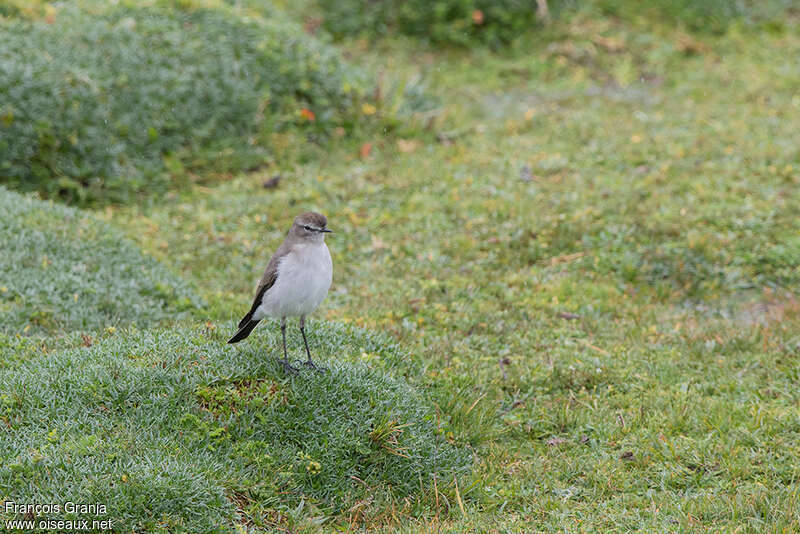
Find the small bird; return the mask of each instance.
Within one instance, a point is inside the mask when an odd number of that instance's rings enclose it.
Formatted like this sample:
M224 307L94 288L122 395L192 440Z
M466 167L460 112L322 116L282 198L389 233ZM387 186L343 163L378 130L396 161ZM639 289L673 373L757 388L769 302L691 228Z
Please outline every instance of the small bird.
M327 217L311 211L297 215L285 239L271 258L260 281L250 310L238 324L238 331L227 343L236 343L248 337L259 321L267 317L280 318L284 357L281 362L287 372L298 370L289 364L286 347L286 318L299 316L301 331L308 359L304 364L316 369L312 360L305 333L305 317L314 311L326 296L332 281L332 262L330 253L324 241L325 234L331 232L327 227Z

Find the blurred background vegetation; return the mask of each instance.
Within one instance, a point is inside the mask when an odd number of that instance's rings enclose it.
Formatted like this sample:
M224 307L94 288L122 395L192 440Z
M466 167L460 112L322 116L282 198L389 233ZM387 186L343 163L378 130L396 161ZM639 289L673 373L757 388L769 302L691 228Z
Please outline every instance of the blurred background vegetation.
M722 33L732 25L779 27L791 0L660 0L643 3L630 0L553 0L537 2L533 0L323 0L296 2L245 0L152 0L140 2L5 0L0 3L0 180L16 189L29 190L83 205L133 201L140 195L163 194L170 186L220 173L258 168L281 158L287 134L302 133L300 139L320 144L333 135L358 135L371 130L385 132L407 122L410 114L432 106L419 87L408 86L386 92L377 89L375 77L343 59L331 40L346 37L374 40L389 34L405 34L435 47L487 47L494 49L559 41L563 27L572 17L616 18L636 25L657 19L700 33ZM381 109L380 119L362 111ZM547 27L555 18L562 26Z

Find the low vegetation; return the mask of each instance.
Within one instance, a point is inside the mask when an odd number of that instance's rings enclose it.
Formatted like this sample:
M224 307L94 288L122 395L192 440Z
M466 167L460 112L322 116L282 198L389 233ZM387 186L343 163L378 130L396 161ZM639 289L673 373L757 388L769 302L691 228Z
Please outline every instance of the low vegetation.
M68 4L58 10L50 6L49 15L32 19L14 17L0 21L0 138L0 177L11 186L81 203L133 201L142 194L164 193L174 179L187 178L187 173L201 168L205 173L256 167L273 162L282 132L300 129L310 135L330 134L334 126L347 126L358 99L356 78L333 49L313 39L278 13L250 16L231 9L124 7L81 8Z
M481 42L498 46L506 44L540 24L536 16L535 2L526 0L447 0L430 3L423 0L402 1L392 0L366 1L362 0L318 0L322 10L324 27L335 36L354 35L380 36L390 32L397 32L425 39L433 43L466 46Z
M545 39L553 37L547 24L554 19L565 22L579 15L590 13L598 19L616 18L633 24L655 20L665 21L699 33L723 33L732 25L781 25L783 16L792 6L791 0L770 0L759 2L744 2L737 0L659 0L642 3L634 0L594 0L586 2L571 0L439 0L432 2L421 0L317 0L311 4L320 8L323 26L335 36L364 36L375 39L389 33L399 33L415 37L432 44L466 47L484 44L496 48L520 41L525 42L532 32L543 33Z
M0 428L0 488L16 500L78 498L109 503L116 526L137 530L490 532L495 531L793 532L800 530L798 480L800 377L800 165L797 148L800 29L796 12L782 2L652 2L638 11L627 1L600 0L575 6L548 1L552 21L493 52L477 35L468 47L435 46L397 35L379 36L368 25L353 39L341 32L341 55L379 80L372 101L358 104L361 116L347 135L332 134L324 144L283 142L283 164L232 174L227 179L172 188L163 202L116 204L94 214L197 287L206 304L171 329L104 329L58 341L0 334ZM297 212L308 208L328 214L335 271L332 291L312 323L310 344L328 372L285 376L278 367L279 339L275 323L261 325L245 343L230 348L224 342L247 305L259 272ZM358 127L366 117L386 119L391 80L398 89L425 87L425 111L387 131ZM303 358L302 343L293 324L289 343L292 359ZM303 26L324 39L324 11ZM12 236L41 218L13 217ZM278 5L294 16L304 16L314 5ZM236 3L263 14L255 0Z
M74 331L89 331L132 324L144 327L167 321L177 321L191 316L190 312L198 307L200 300L189 286L154 260L143 255L140 250L116 229L79 210L12 192L0 187L0 249L2 253L0 264L0 331L7 334L44 335L57 335Z
M169 206L116 210L111 218L130 227L144 246L208 289L210 317L233 318L253 284L253 269L280 240L293 215L283 207L293 205L326 210L334 233L329 240L336 267L333 290L322 313L331 320L389 332L421 360L425 373L408 378L438 404L456 442L477 450L476 473L483 481L461 508L451 501L423 514L398 517L409 530L612 531L792 530L800 527L794 465L800 431L796 423L800 261L797 149L794 143L797 73L792 59L800 50L800 35L792 18L772 33L731 28L724 36L696 36L663 24L648 28L588 12L552 29L559 37L496 55L483 52L421 52L406 40L384 42L379 52L353 50L361 64L377 68L391 60L395 75L427 73L430 88L441 101L428 132L370 139L371 151L345 139L288 175L280 188L263 190L263 173L244 174L207 192L187 192ZM183 240L186 231L200 240Z
M306 370L288 379L274 357L280 349L278 330L262 331L255 343L234 347L223 342L234 325L228 322L216 328L131 331L108 334L91 347L46 354L0 339L4 352L26 353L13 364L0 366L0 419L6 429L0 436L0 487L13 489L13 501L45 503L103 503L115 529L140 531L184 529L191 531L233 530L236 523L258 528L311 526L333 516L367 518L376 525L391 519L390 507L401 506L399 513L412 513L426 506L426 493L434 490L433 476L439 479L435 491L455 500L455 481L461 477L464 495L469 495L470 452L449 444L432 405L408 385L391 377L384 369L396 367L403 355L389 339L329 324L314 324L312 340L323 373ZM53 515L51 519L96 519L95 513ZM299 335L290 337L292 350L302 350Z

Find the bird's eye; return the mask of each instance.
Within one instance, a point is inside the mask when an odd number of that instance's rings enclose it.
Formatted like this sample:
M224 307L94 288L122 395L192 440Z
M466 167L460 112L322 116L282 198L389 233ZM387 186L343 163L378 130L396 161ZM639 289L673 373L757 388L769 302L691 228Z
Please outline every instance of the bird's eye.
M313 229L310 226L306 225L304 225L303 228L308 231L310 231Z

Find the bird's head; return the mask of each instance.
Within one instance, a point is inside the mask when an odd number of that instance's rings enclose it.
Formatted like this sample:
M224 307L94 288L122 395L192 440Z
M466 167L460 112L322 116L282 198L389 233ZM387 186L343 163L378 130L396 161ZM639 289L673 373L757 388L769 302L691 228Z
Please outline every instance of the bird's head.
M326 228L327 219L324 215L314 212L306 212L297 216L290 231L291 235L299 240L313 242L320 242L324 241L324 235L332 231Z

